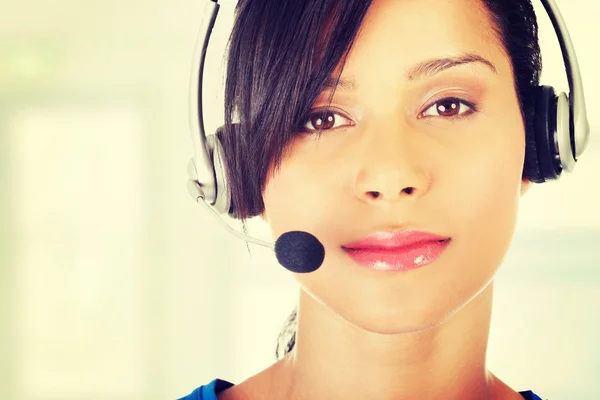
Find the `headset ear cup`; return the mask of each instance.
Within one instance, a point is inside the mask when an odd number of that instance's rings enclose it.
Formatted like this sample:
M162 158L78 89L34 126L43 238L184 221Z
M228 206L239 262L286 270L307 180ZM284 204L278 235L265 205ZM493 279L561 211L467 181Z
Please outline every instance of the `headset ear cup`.
M555 145L556 141L557 129L556 125L557 119L557 97L553 87L547 86L540 86L536 95L535 114L535 138L538 161L541 174L544 180L550 180L557 179L560 174L560 168L556 167L557 150Z
M523 178L524 178L536 183L543 183L545 180L541 172L539 164L536 142L535 123L536 114L535 110L537 97L539 88L536 88L523 98L523 110L525 130L525 137L526 143L525 156L523 170Z
M220 176L217 181L222 183L221 191L226 198L227 204L227 209L226 211L229 217L237 220L238 218L232 199L232 193L228 177L228 162L227 155L225 151L224 140L224 126L220 126L217 130L214 136L216 140L218 140L219 145L218 160L215 160L215 168L217 168L216 162L220 163L218 167Z
M216 198L214 206L215 210L221 214L227 214L231 215L231 193L228 186L225 155L220 137L219 136L219 130L215 135L209 136L207 139L208 144L212 150L212 154L213 166L215 174Z

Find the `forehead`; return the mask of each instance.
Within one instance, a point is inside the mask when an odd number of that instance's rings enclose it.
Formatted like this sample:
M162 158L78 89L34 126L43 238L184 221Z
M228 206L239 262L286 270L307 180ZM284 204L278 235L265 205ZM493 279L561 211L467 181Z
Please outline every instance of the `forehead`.
M454 57L466 54L474 54L492 60L499 70L510 69L508 60L505 56L488 15L480 0L374 0L365 18L344 66L343 75L365 84L385 78L387 86L403 84L411 67L426 60L444 57Z

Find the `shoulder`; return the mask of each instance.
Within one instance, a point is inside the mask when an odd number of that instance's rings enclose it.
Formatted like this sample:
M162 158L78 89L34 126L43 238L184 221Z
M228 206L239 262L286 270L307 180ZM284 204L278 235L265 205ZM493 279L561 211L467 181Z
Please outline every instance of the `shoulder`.
M234 384L225 380L217 378L205 385L201 386L196 389L190 394L177 400L217 400L219 393L225 391L235 385Z
M279 360L267 368L241 382L240 384L233 385L219 393L216 400L253 400L257 399L266 400L279 400L287 398L287 393L288 383L285 378L281 373L281 367L284 360Z
M283 398L279 394L278 390L281 385L274 376L273 373L279 363L276 363L264 370L238 384L234 384L226 380L217 378L205 385L199 387L187 396L177 399L180 400L247 400L260 398L264 399L268 398L277 399Z
M526 391L522 391L518 393L526 400L542 400L541 398L532 391L530 390Z

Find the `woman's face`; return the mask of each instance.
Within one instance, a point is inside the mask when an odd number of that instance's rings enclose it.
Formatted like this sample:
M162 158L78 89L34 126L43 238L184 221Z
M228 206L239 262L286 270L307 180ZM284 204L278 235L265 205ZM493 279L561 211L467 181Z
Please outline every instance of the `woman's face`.
M319 302L351 323L373 332L388 333L420 330L439 323L468 302L491 281L507 249L514 230L519 200L528 183L521 179L525 145L525 135L509 60L502 50L482 6L475 0L375 0L363 24L341 74L341 79L348 83L334 92L327 123L308 117L305 133L292 141L279 170L269 173L264 193L265 217L275 238L287 231L302 230L314 234L325 246L327 257L316 272L295 275L303 289ZM421 230L452 238L442 254L431 264L408 271L377 271L365 268L354 261L341 246L378 232L393 232L402 230ZM326 89L313 106L315 110L328 106L330 89ZM310 132L319 127L327 128L318 134Z

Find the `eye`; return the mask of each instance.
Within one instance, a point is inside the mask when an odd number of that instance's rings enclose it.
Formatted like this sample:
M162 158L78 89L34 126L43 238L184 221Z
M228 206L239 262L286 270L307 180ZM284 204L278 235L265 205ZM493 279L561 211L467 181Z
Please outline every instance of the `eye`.
M475 105L471 103L461 99L453 97L445 98L438 101L429 106L426 110L419 115L419 118L436 117L442 117L452 119L465 117L477 111Z
M302 130L307 133L311 132L324 131L345 126L354 125L350 119L343 116L341 114L330 109L324 109L322 110L314 111L308 114L303 121Z

